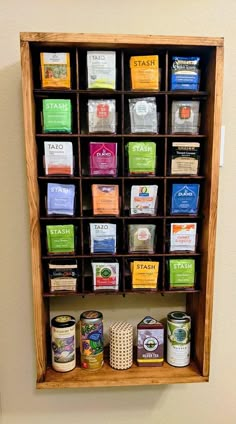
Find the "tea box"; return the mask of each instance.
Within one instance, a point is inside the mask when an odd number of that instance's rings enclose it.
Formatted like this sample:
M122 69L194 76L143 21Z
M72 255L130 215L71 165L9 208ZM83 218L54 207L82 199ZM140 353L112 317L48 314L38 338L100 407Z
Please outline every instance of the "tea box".
M150 316L146 316L137 326L137 336L138 340L137 347L137 362L139 366L154 367L159 367L163 365L164 361L164 329L163 324L159 322Z

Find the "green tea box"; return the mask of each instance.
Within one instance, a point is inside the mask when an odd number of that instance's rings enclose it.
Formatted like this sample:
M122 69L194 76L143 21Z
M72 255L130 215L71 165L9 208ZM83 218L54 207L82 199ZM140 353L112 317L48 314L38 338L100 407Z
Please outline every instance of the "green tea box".
M72 254L75 252L74 229L74 225L47 225L46 228L48 253L51 254L61 254L68 253Z
M70 99L43 99L43 133L72 133L72 108Z
M193 288L195 283L195 260L193 259L170 259L169 262L169 278L170 288Z
M138 141L136 142L129 142L127 146L128 154L128 169L129 175L155 175L156 165L156 145L154 142L146 141Z

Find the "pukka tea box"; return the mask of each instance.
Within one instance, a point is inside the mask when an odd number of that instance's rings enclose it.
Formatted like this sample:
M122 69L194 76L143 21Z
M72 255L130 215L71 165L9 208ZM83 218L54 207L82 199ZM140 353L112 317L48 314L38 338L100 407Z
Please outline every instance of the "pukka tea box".
M194 215L198 213L199 203L199 198L200 184L187 184L172 184L171 209L171 214L192 214Z
M52 53L46 52L40 52L41 76L42 88L71 88L71 80L70 59L70 53L64 53L56 52Z
M89 142L90 165L90 176L104 176L106 175L111 176L117 176L117 143Z

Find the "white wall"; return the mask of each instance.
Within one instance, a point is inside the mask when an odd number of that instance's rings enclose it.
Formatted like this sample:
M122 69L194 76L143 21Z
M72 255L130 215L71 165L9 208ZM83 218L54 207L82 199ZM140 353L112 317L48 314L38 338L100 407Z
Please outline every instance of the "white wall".
M168 1L159 0L133 1L102 0L32 1L2 0L0 4L0 67L1 177L0 181L1 189L1 296L0 381L3 424L62 423L66 420L71 424L80 422L91 423L130 423L169 424L173 422L177 424L220 423L232 424L236 422L236 414L234 405L236 369L235 365L236 343L234 338L236 285L235 258L235 223L231 220L235 217L236 201L235 191L236 121L236 59L235 28L236 0L199 0L194 2L190 0ZM210 384L200 384L151 387L45 391L35 391L35 373L30 256L23 131L20 70L19 35L20 31L143 33L147 34L225 36L225 73L223 122L226 126L225 164L220 173L220 184L217 241L214 310ZM143 301L125 300L121 312L133 319L142 312ZM165 308L166 304L182 306L184 298L176 296L171 300L158 300L159 308ZM108 308L101 298L96 306L112 315L112 307ZM156 306L153 299L147 301L145 308L153 310ZM74 305L80 312L86 304L78 303ZM165 309L156 309L156 315L159 319ZM113 303L123 302L121 298Z

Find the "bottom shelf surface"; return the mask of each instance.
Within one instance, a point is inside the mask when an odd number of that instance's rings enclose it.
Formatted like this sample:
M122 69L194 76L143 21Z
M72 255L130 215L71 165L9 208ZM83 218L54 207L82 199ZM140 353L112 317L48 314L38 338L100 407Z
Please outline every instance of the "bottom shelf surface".
M208 381L208 377L202 376L195 363L192 361L189 366L181 368L171 367L166 361L162 367L141 367L134 363L131 368L124 370L115 370L110 367L107 361L105 361L104 365L99 371L87 371L77 367L72 371L65 373L60 373L55 371L51 368L47 368L45 378L43 382L37 382L37 389L62 388L99 387L126 386L137 386L182 383L203 382Z

